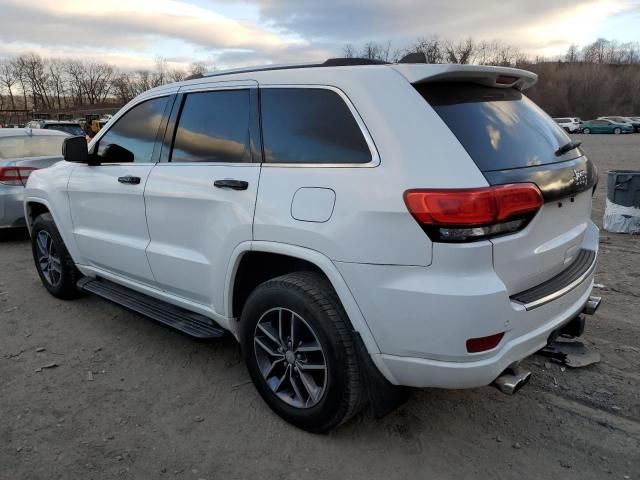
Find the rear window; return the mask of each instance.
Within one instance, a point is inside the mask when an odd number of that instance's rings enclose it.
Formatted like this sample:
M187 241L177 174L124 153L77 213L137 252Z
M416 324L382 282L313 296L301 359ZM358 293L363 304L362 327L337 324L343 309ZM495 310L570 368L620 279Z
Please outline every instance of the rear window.
M61 156L62 152L62 144L66 136L62 135L43 136L35 135L33 136L8 137L0 138L0 159L12 159L33 157L54 156Z
M171 158L171 162L230 162L234 163L251 162L251 154L249 146L250 137L249 132L250 109L249 90L229 90L227 91L213 91L188 94L179 119Z
M554 155L557 150L571 141L561 128L546 113L519 91L512 89L499 89L464 83L429 83L416 86L417 90L434 109L454 134L482 172L536 166L569 160L581 156L578 149L572 150L561 156Z

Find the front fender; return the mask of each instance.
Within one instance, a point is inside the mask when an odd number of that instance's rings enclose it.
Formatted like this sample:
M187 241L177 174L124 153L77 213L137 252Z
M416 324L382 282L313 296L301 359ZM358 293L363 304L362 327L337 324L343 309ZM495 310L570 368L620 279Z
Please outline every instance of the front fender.
M29 177L25 190L24 203L25 216L30 235L33 220L30 216L29 204L36 203L42 205L50 212L68 251L75 263L82 263L82 259L78 250L73 233L73 225L67 188L68 182L74 166L68 162L61 161L48 168L34 171Z

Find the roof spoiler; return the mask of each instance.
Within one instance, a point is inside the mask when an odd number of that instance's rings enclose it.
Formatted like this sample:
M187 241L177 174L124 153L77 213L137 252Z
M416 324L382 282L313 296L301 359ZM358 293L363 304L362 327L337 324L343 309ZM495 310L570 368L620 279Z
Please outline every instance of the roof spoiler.
M514 88L521 91L528 89L537 82L538 77L535 73L520 69L508 67L501 67L454 64L432 64L426 65L419 59L417 55L411 54L406 56L397 64L390 66L400 72L411 84L434 82L468 82L496 88Z

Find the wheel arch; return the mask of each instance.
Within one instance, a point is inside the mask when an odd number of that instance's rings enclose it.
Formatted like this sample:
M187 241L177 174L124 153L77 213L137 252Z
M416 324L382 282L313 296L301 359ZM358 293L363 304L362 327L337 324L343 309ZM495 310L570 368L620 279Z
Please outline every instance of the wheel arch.
M242 243L236 248L230 261L226 276L224 306L226 314L229 318L236 318L235 322L231 320L230 325L236 335L239 318L238 303L244 294L248 297L248 292L238 292L235 288L243 288L243 275L247 274L242 263L262 255L273 255L273 259L287 259L288 266L299 267L296 271L303 270L311 270L322 274L328 281L337 294L354 330L359 333L368 352L373 356L380 353L379 349L354 298L345 281L331 260L320 252L303 247L267 241L256 241ZM292 271L275 269L270 276L259 275L260 283L274 277Z
M49 203L45 200L40 198L35 198L31 197L26 199L25 198L24 206L26 223L30 234L32 229L33 223L38 216L48 212L53 217L55 222L57 223L54 216L53 211Z

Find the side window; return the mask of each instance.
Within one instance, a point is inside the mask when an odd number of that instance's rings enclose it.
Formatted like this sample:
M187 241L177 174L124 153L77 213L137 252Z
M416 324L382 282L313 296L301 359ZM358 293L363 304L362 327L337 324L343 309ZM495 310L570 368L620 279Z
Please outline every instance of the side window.
M265 88L260 91L265 162L272 163L346 164L371 162L371 153L360 128L348 107L337 93L328 89L312 88Z
M178 121L170 162L225 162L230 163L251 162L250 137L249 123L250 117L250 103L249 90L223 90L191 93L186 96Z
M138 104L122 116L107 132L100 140L98 145L97 154L101 161L108 163L140 162L145 163L151 162L157 134L164 112L168 97L160 97Z

